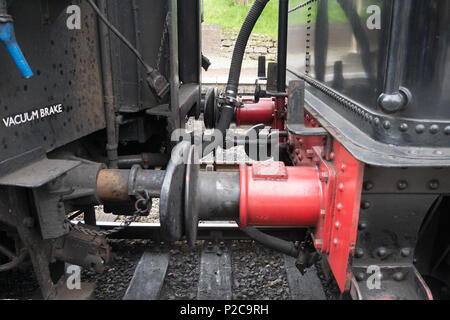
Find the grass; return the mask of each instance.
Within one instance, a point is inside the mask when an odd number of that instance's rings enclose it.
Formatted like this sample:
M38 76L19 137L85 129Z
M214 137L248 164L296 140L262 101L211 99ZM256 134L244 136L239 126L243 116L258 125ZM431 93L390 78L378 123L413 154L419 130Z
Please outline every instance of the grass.
M233 0L204 0L204 8L205 24L217 24L221 26L224 31L228 30L239 31L250 9L251 8L244 5L235 5ZM277 38L278 28L277 22L278 20L278 1L269 1L260 18L254 28L253 33L260 34L265 34L275 39Z
M239 31L250 9L251 8L244 5L235 5L233 0L204 0L204 15L206 24L217 24L221 26L224 31L230 30ZM269 1L262 15L255 26L253 33L270 35L273 39L277 39L278 25L278 1L273 0ZM348 20L344 12L339 4L336 0L329 0L328 5L328 16L329 22L347 22ZM289 16L289 24L306 24L308 19L307 14L309 12L306 7L293 12ZM312 3L311 18L312 23L316 23L317 2ZM293 8L298 5L305 2L305 0L291 0L288 7ZM360 13L363 19L368 16L366 9L367 4L363 3Z

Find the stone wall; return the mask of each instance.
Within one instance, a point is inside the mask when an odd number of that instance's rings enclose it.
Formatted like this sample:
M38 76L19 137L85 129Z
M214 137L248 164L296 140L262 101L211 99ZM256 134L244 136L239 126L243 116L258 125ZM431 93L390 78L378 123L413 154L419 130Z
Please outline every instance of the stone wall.
M266 35L252 34L248 42L246 49L246 56L251 59L257 60L259 56L264 55L268 61L275 61L277 54L277 41ZM221 51L227 53L232 54L234 47L238 34L237 32L230 31L226 32L222 32Z
M203 51L206 55L219 55L231 58L234 48L238 33L233 31L222 31L219 25L203 25L202 45ZM275 40L266 35L252 34L247 45L245 58L257 60L260 55L265 55L268 62L269 61L275 61L277 54L277 40Z

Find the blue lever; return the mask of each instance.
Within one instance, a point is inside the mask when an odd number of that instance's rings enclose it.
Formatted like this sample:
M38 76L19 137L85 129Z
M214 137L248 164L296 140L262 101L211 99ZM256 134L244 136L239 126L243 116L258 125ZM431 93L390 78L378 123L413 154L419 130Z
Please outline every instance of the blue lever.
M5 23L0 23L0 39L4 44L24 78L29 78L33 76L33 73L19 46L16 40L14 30L13 23L9 22Z

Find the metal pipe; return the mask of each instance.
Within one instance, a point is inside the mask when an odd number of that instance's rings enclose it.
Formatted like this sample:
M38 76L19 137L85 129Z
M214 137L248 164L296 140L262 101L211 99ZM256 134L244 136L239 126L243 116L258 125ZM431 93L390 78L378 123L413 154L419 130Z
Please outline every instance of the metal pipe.
M239 176L239 172L199 172L197 196L197 200L199 211L199 218L202 220L223 220L221 219L236 220L239 216L239 199L240 195Z
M109 28L103 23L99 23L100 36L101 40L100 42L101 52L102 76L103 83L104 103L107 138L107 143L106 147L109 167L113 169L118 168L118 140L116 128L115 103L115 99L113 87L112 72L111 53ZM99 10L104 13L106 13L106 0L98 0Z
M244 104L241 108L237 108L236 113L236 126L251 124L250 125L263 123L267 125L271 123L273 119L275 107L275 102L271 99L261 99L258 103L254 103Z
M391 25L391 33L389 45L389 50L385 81L384 92L379 96L378 103L382 110L388 113L394 113L405 107L411 99L411 93L405 88L401 87L405 57L407 47L408 23L412 5L410 0L395 0L393 4L393 11Z
M279 0L279 10L278 33L278 44L277 65L278 63L277 72L277 90L280 92L285 92L286 88L286 79L287 57L287 42L288 26L288 22L289 0Z
M163 167L167 165L170 159L170 155L165 154L153 153L143 153L139 155L119 156L118 161L118 167L121 169L129 169L135 165L141 165L145 169L152 167Z
M148 195L152 197L159 197L160 195L165 173L165 171L153 170L143 170L139 168L135 168L131 170L126 170L110 169L100 170L97 180L97 195L100 200L110 202L126 202L131 200L132 196L140 192L148 192Z
M0 0L0 18L0 22L4 22L1 19L6 19L7 16L9 19L9 15L7 13L7 1L5 0Z

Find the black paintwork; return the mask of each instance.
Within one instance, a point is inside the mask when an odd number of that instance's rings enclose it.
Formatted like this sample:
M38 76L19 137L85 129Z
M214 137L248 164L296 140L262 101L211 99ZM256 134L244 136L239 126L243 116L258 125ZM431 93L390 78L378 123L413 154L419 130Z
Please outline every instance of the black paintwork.
M345 107L333 106L333 110L339 113L344 119L357 126L361 133L383 144L397 146L447 148L442 151L445 155L450 145L450 75L448 71L450 64L448 52L450 41L448 24L450 20L450 3L445 0L409 0L410 11L399 16L393 17L393 8L395 0L329 0L327 1L316 1L289 14L288 58L289 77L294 79L306 74L328 87L355 102L359 107L356 111ZM412 93L412 101L408 106L394 114L386 114L379 106L377 100L398 75L401 86L406 88ZM399 49L403 50L395 64L389 65L389 58L399 52L391 50L390 41L400 41L391 19L402 19L401 24L407 27L405 46ZM380 10L380 29L370 30L367 25L368 16L367 8L372 5L378 6ZM342 123L330 123L337 128L347 125L344 120ZM291 8L304 1L290 1ZM367 117L357 113L362 111Z

